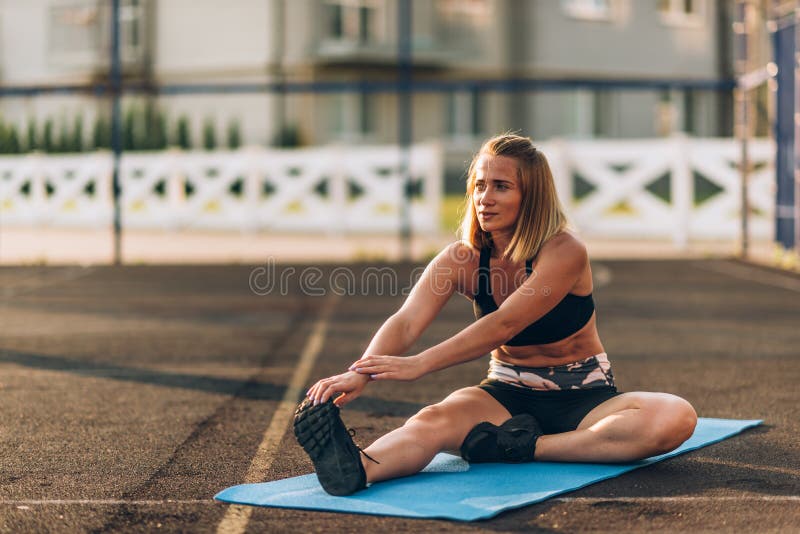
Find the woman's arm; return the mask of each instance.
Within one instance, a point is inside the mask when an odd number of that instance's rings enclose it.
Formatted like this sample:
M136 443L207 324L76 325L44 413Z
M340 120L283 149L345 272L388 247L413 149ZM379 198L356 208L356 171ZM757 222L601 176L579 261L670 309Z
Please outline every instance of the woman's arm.
M552 239L542 249L535 273L531 276L511 295L504 301L497 311L483 317L447 340L416 355L401 359L383 355L373 355L362 358L352 368L375 379L413 380L428 373L480 357L501 345L550 311L570 291L589 262L585 247L573 237L567 234Z
M363 358L371 354L386 354L397 355L402 354L410 348L436 316L453 293L463 285L466 274L470 269L468 262L471 253L466 245L459 243L453 243L436 256L428 265L401 308L386 320L374 336L364 353ZM320 380L309 389L306 395L317 403L325 402L336 393L344 393L335 400L337 405L341 406L358 397L369 380L369 375L349 371L342 374Z

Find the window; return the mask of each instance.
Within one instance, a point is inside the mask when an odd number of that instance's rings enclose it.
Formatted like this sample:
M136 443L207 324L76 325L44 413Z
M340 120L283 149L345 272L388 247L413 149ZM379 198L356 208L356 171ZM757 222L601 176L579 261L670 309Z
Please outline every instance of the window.
M143 18L142 0L121 0L119 18L120 40L120 52L123 60L136 60L141 56L143 39L141 22Z
M575 18L591 20L607 20L611 18L611 0L562 0L562 6L564 11L567 15Z
M663 21L668 24L677 25L702 25L705 14L705 4L706 0L658 0L658 10L661 15Z
M384 14L385 10L384 2L380 0L326 0L325 4L327 24L326 33L327 39L334 41L342 41L361 45L365 44L383 42L386 38L385 18Z
M75 1L71 2L59 2L50 6L48 13L49 43L49 53L53 58L75 64L84 64L91 63L98 59L103 47L103 43L107 41L102 34L104 26L102 19L103 13L98 2L86 1Z
M483 95L477 91L458 91L446 95L445 130L448 136L452 138L461 138L472 139L482 135L484 128L482 119L483 109Z
M596 107L596 95L593 91L585 89L578 89L571 92L564 92L562 97L563 107L563 114L567 128L566 133L570 136L578 138L594 137L595 133L596 115L595 111Z
M476 28L484 28L489 24L492 13L491 8L487 0L437 0L435 6L438 18L451 24Z
M487 43L487 39L492 38L491 33L493 18L492 7L487 0L436 0L433 13L432 29L437 45L471 58L478 54L482 53L482 49Z
M368 93L343 93L330 96L328 101L330 122L329 127L333 137L344 140L361 140L375 133L375 119L376 95Z
M50 3L47 16L49 55L54 62L70 66L95 66L105 65L109 62L111 39L111 5L103 0L55 0ZM119 16L120 26L120 54L123 62L134 62L141 59L143 47L143 30L142 26L143 14L142 0L121 0Z

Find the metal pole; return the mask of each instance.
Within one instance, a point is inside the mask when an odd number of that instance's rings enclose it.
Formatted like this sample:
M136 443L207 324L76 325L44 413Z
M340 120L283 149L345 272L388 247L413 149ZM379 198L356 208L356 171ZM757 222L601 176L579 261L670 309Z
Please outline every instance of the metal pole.
M748 184L750 163L749 158L749 95L746 87L739 83L734 92L735 98L735 113L736 135L741 145L741 171L740 192L741 210L740 223L741 243L740 256L745 259L748 255L749 243L749 221ZM736 40L735 53L735 65L737 76L741 77L748 72L749 41L750 19L750 4L748 0L738 0L735 9L734 35Z
M398 116L398 141L400 148L400 161L399 170L403 186L400 214L400 236L403 260L407 261L411 260L411 216L410 209L411 181L410 156L413 133L411 84L412 78L412 50L411 45L412 23L412 0L398 0L398 81L399 85L397 110Z
M795 131L794 162L795 167L794 172L794 247L795 253L800 254L800 108L800 67L800 0L796 0L795 5L795 18L794 25L795 47L795 57L794 61L795 71L794 83Z
M113 221L114 241L113 262L116 266L121 264L121 220L120 197L120 162L122 149L121 138L121 116L120 109L121 87L121 75L119 35L120 0L113 0L111 7L111 42L110 75L111 96L112 100L111 141L113 156L112 192L113 198Z
M283 137L287 121L287 115L286 106L287 102L285 86L286 79L283 64L285 33L284 27L286 22L285 9L285 0L272 0L272 27L268 29L272 37L272 58L268 70L270 80L275 86L275 90L272 95L272 102L273 140L277 145L283 145L284 141Z

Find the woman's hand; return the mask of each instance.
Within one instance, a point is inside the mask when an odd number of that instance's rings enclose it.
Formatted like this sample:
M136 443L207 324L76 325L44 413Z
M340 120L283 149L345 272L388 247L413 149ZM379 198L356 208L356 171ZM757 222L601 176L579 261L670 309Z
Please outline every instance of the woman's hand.
M314 401L314 404L320 404L325 402L335 394L343 393L334 399L334 403L340 407L359 397L365 386L369 381L369 376L361 375L355 372L349 371L345 373L320 380L309 389L306 394L308 398Z
M350 368L353 371L369 377L374 380L391 380L410 381L415 380L426 374L427 370L424 365L422 359L418 356L403 357L379 355L369 355L362 358L354 363Z

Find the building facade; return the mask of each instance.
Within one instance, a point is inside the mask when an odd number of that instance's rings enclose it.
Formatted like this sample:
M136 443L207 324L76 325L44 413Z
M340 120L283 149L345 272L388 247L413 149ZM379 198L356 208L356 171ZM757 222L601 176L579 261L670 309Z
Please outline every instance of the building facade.
M412 0L411 44L414 80L433 82L413 95L413 140L439 140L447 148L450 182L463 172L465 160L484 136L517 129L537 139L658 137L680 131L699 137L732 135L730 95L723 91L645 86L638 90L607 88L601 84L613 80L672 80L678 82L712 82L731 77L729 5L724 0ZM396 80L399 0L121 0L121 52L124 80L154 90L124 97L123 108L158 108L173 133L179 117L187 117L194 146L200 144L205 128L212 127L223 140L226 129L235 123L245 144L394 143L398 138L397 94L359 90L359 84ZM4 86L50 86L98 83L107 79L109 68L110 4L109 0L0 0L0 83ZM76 116L82 117L87 144L92 125L110 112L107 100L93 96L49 94L1 99L2 120L23 130L32 122L40 126L49 119L66 129ZM352 82L350 91L292 93L174 94L157 90L174 84L265 83L274 82ZM563 80L558 90L505 90L496 86L484 89L473 81L511 79Z

